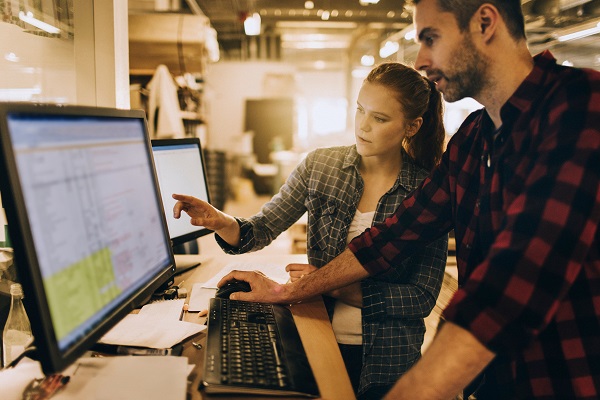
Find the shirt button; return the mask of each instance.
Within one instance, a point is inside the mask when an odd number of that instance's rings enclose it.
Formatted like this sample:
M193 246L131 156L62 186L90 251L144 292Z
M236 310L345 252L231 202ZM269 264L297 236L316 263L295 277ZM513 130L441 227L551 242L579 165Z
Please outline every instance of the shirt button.
M472 245L470 244L466 244L465 246L469 251L472 247Z
M482 203L478 200L477 199L475 206L476 209L479 209L481 204Z

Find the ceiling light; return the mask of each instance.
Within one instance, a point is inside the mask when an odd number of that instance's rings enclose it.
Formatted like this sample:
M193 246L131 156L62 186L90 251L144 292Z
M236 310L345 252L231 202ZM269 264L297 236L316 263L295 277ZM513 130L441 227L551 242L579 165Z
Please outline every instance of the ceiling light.
M404 36L404 39L408 41L413 40L415 39L416 35L416 30L414 29L410 29L412 30L407 31Z
M326 10L321 14L321 19L327 21L325 20L329 20L330 16L330 12Z
M596 23L594 21L594 25L591 26L587 24L583 26L579 26L577 30L573 32L564 34L557 37L557 40L561 42L578 39L593 35L600 33L600 22Z
M378 0L359 0L359 4L364 6L370 4L376 4L380 1Z
M13 52L8 52L10 53L6 53L4 57L5 59L6 60L12 62L17 62L21 59Z
M310 9L309 10L314 8L314 4L313 1L312 1L308 0L310 1L305 1L304 6L306 9Z
M399 49L399 43L397 42L390 41L386 41L383 47L380 48L379 54L381 58L386 58L397 52Z
M254 13L251 15L247 16L244 22L244 26L245 34L249 36L256 36L260 34L261 28L261 18L258 13Z
M370 55L363 55L361 58L361 65L366 66L373 66L375 61L374 56Z
M60 29L40 20L36 19L30 11L26 13L20 10L19 15L19 19L27 23L47 32L52 34L56 34L60 33Z

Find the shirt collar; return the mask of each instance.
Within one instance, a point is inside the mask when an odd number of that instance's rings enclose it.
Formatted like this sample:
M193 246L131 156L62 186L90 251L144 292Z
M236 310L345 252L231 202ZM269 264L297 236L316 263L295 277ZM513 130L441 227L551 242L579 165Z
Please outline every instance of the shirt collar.
M556 65L556 60L550 51L545 50L534 57L534 65L533 69L513 94L503 106L501 110L501 117L503 126L511 125L522 114L529 112L532 106L540 96L544 96L544 88L552 77L550 72ZM520 141L524 138L513 137L513 140Z

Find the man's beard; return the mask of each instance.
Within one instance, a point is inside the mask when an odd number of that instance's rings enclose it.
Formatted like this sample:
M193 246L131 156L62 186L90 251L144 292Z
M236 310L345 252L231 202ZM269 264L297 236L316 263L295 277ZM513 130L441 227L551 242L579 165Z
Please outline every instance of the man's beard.
M456 67L444 74L447 80L447 84L443 91L444 99L449 102L454 102L467 97L476 98L482 91L487 82L487 73L489 66L489 60L475 48L470 38L466 38L462 45L457 50L453 63Z

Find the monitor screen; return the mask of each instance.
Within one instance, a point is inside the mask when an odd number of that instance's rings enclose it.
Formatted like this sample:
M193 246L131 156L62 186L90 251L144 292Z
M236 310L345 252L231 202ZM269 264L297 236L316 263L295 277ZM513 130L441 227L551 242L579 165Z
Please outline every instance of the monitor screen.
M155 166L165 211L170 237L175 246L213 232L205 227L192 225L189 216L183 212L178 220L173 217L173 208L176 202L172 197L173 193L190 195L210 203L209 191L206 176L204 160L199 138L183 138L179 139L158 139L152 140L152 146Z
M0 103L0 171L0 187L14 250L18 276L24 288L26 308L29 314L40 360L46 372L60 371L73 362L124 316L147 300L174 272L174 260L152 160L144 112L88 107Z

